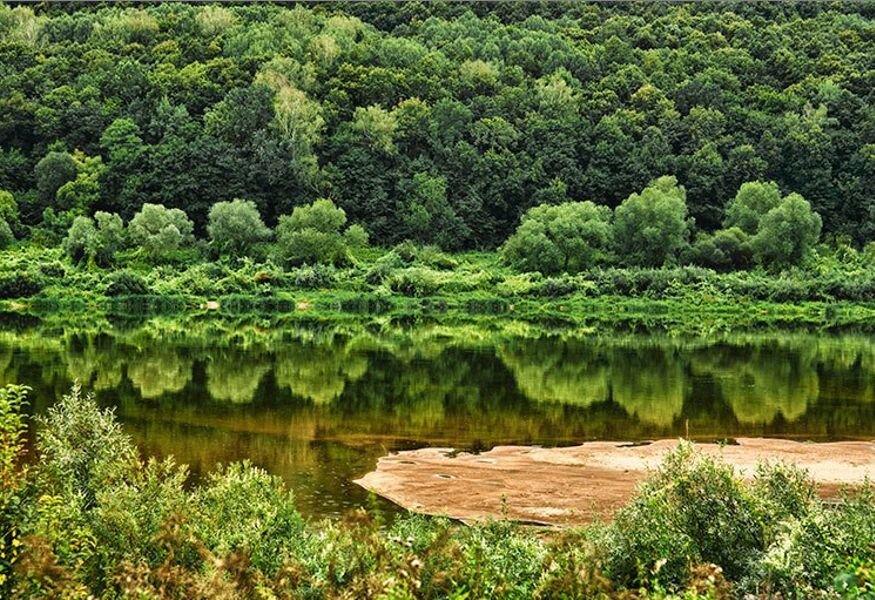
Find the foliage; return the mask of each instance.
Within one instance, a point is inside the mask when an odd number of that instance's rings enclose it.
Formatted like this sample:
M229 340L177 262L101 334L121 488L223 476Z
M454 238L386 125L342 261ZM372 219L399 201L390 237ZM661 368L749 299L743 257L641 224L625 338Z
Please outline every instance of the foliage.
M241 256L246 256L251 253L255 244L267 240L271 234L270 230L265 226L254 202L247 200L236 199L230 202L221 202L214 204L210 210L207 229L211 242L217 250L220 255Z
M591 202L576 202L551 206L543 205L530 209L522 218L521 224L501 249L502 257L511 265L522 271L539 271L546 274L553 274L561 272L572 273L587 269L603 259L611 243L611 214L609 208L597 206Z
M739 270L744 270L750 267L752 262L752 253L749 236L740 228L734 226L727 229L721 229L712 235L706 234L700 234L690 248L687 254L687 258L690 263L724 272Z
M76 263L84 261L90 264L95 264L106 267L113 264L116 252L120 250L125 240L125 233L122 220L118 215L97 211L93 221L90 217L79 216L74 219L64 243L65 252Z
M24 444L26 428L23 413L28 387L9 385L0 389L0 591L10 592L10 578L19 554L21 543L19 525L24 516L24 504L28 471L20 460L25 451Z
M810 204L799 194L790 194L782 200L780 204L767 212L760 222L757 232L751 242L755 258L760 264L776 270L794 265L798 265L819 239L822 225L821 217L811 210Z
M867 3L839 2L823 5L782 5L590 4L506 6L424 5L402 11L369 4L339 5L327 11L307 6L78 6L66 12L3 6L4 71L0 87L6 92L0 125L0 188L15 193L24 223L37 226L47 206L60 216L71 206L98 208L130 219L146 203L185 210L200 233L206 230L211 205L235 198L251 199L270 226L295 206L330 195L351 221L364 225L376 245L388 247L407 239L452 250L496 248L517 228L519 216L534 205L588 197L610 209L660 175L673 174L686 191L689 214L706 234L723 224L723 211L743 182L774 180L780 190L802 194L822 217L825 234L846 235L860 246L875 234L869 214L875 172L868 76L872 66L871 10Z
M283 263L293 265L322 263L335 264L346 258L346 246L341 230L346 223L346 214L329 199L320 199L309 205L296 207L291 214L280 217L276 232L277 242L276 246L277 256Z
M683 187L679 186L675 177L665 176L655 180L639 194L633 193L617 207L615 215L614 236L618 253L630 264L659 267L672 260L685 243L687 234L687 221L686 193Z
M156 261L166 260L184 245L193 241L193 224L182 210L174 208L169 209L162 205L150 204L146 203L142 208L131 220L128 226L128 232L133 243L138 244L150 259Z
M336 522L308 523L296 510L293 496L278 479L247 463L219 467L196 484L186 486L187 470L171 461L142 461L112 414L75 388L42 418L32 466L20 471L17 461L21 446L23 388L9 387L0 392L0 421L3 425L4 484L0 498L17 500L3 505L4 543L17 539L14 571L4 561L0 586L11 597L262 597L507 598L512 599L569 597L726 599L743 594L809 598L833 591L861 599L870 590L875 506L871 488L865 488L835 507L825 508L804 473L782 465L762 465L751 482L746 484L723 462L701 456L684 443L672 453L612 522L545 537L503 521L461 526L444 519L410 515L383 526L361 509Z
M105 293L109 297L119 297L135 295L144 295L151 292L145 280L136 274L126 270L122 270L111 274L107 279Z
M735 196L727 206L724 219L724 225L727 229L736 227L748 235L756 234L761 219L771 210L779 205L781 201L781 194L778 185L774 182L765 182L755 181L742 184Z

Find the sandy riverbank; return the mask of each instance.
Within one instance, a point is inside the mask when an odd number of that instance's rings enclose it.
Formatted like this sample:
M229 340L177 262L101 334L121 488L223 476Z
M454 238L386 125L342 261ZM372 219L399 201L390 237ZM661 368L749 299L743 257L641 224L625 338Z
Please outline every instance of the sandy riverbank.
M435 515L444 515L467 521L503 516L519 521L552 525L581 524L608 515L626 502L649 469L656 467L666 453L677 445L677 440L661 440L643 446L613 442L593 442L571 447L555 448L500 446L482 454L454 453L450 448L428 448L394 453L379 460L376 470L355 481L360 485L412 511ZM697 450L721 457L745 476L751 474L760 462L781 461L795 464L807 470L825 496L833 495L843 486L862 482L866 478L875 479L875 442L806 443L788 440L739 438L734 445L696 444Z

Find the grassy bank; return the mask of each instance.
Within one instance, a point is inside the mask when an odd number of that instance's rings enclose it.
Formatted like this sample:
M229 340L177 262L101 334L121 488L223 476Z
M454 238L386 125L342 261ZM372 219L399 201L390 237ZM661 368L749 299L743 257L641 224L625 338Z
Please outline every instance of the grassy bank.
M545 277L538 273L519 274L504 266L494 253L445 254L434 249L403 245L389 251L364 249L344 268L321 266L283 269L268 261L241 260L151 267L130 256L118 270L72 266L58 250L25 247L6 252L0 270L0 302L5 310L48 318L75 315L76 319L108 316L120 319L148 314L185 314L194 316L218 312L224 316L269 315L282 321L419 321L466 322L510 319L557 326L653 329L695 333L780 326L817 328L870 327L875 321L875 271L867 268L800 270L776 276L762 271L724 273L693 267L650 269L596 269L575 275Z
M340 522L306 522L295 509L294 496L275 479L249 464L223 466L195 487L186 487L187 470L169 460L143 462L112 416L75 389L38 423L38 438L25 463L22 443L24 388L10 387L0 390L0 491L0 589L5 597L128 598L678 598L786 597L863 598L872 593L875 552L875 504L870 486L847 495L837 506L822 505L806 475L782 465L763 466L751 482L742 482L728 466L697 455L684 444L663 463L613 521L546 537L502 522L465 528L444 520L410 516L387 526L359 511Z

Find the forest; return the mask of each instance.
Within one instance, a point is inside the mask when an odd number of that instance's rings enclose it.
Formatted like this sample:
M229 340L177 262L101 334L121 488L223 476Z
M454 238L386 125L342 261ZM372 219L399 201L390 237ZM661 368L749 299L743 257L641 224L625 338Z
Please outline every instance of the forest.
M658 266L662 258L727 269L773 260L768 250L740 248L757 233L757 221L726 213L744 184L759 181L769 199L754 203L763 215L785 197L784 220L775 215L762 238L778 236L808 209L820 218L807 221L808 238L838 240L858 248L873 239L873 190L875 186L875 118L871 98L875 80L875 4L866 1L823 3L453 3L336 3L308 6L160 4L142 7L0 6L0 211L7 224L0 236L47 246L60 244L77 218L106 212L128 223L150 203L186 213L179 233L206 238L212 206L238 199L254 206L267 227L275 227L297 207L328 198L375 246L388 247L406 240L450 251L499 248L515 230L526 211L541 205L592 202L584 238L601 240L597 220L666 175L675 178L664 188L684 191L685 209L669 216L660 236L632 243L659 249L655 257L631 250L626 263ZM616 230L628 229L650 214L616 214ZM796 262L800 248L783 253L776 262Z

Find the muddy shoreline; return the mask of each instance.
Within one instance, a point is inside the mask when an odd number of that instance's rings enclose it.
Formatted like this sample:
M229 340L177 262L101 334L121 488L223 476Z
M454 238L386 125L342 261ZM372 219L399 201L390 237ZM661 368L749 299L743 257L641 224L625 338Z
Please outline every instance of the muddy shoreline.
M556 526L581 524L608 517L628 500L649 470L657 466L664 455L678 444L678 440L661 440L644 445L616 442L592 442L570 447L550 448L519 446L499 446L481 454L457 453L452 448L427 448L393 453L380 459L375 470L356 480L357 484L412 511L432 515L442 515L468 522L503 517L526 523ZM758 464L767 461L791 463L807 470L824 497L833 496L843 487L861 483L867 478L875 480L875 442L848 442L814 443L762 438L739 438L731 445L695 443L696 450L724 459L743 476L751 475Z

